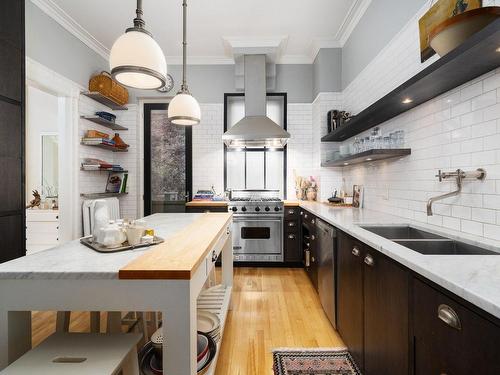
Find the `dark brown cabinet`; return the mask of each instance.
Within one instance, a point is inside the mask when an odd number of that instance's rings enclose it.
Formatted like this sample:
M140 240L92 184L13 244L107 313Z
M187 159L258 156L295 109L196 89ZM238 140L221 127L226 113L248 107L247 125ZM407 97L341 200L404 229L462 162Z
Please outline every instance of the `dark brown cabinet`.
M301 209L300 213L301 219L302 246L303 250L304 264L305 270L315 289L318 290L318 263L317 250L316 227L316 217L308 211Z
M454 300L423 282L415 278L413 282L414 357L414 375L440 374L453 375L468 375L472 374L491 375L500 375L500 327L496 324L470 310Z
M340 233L338 238L337 267L337 327L339 332L355 361L362 371L364 363L363 300L363 265L362 261L363 251L363 245L344 233Z
M343 233L339 236L339 247L337 261L337 304L338 330L349 349L354 359L365 375L399 375L408 373L409 339L408 330L409 326L408 301L409 273L390 259L347 235Z
M24 69L24 1L14 0L3 0L2 5L2 12L0 16L0 166L0 189L1 193L0 204L0 231L3 241L0 253L0 262L2 262L25 255L25 226L24 157L24 88L25 84Z
M301 244L300 227L299 223L300 221L299 211L299 207L285 207L284 218L284 243L284 258L285 262L293 265L296 264L298 265L302 263L302 249L300 245Z
M409 298L408 294L410 274L397 264L380 253L366 246L366 252L363 259L364 267L364 364L365 374L399 375L408 373L409 363Z

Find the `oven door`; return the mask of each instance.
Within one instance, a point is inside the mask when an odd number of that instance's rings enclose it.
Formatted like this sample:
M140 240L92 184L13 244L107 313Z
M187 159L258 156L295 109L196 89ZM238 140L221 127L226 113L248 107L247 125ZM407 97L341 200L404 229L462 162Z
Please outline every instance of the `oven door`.
M254 218L244 217L233 217L233 251L235 255L235 259L244 260L283 260L282 232L283 221L281 217L264 217L260 216Z

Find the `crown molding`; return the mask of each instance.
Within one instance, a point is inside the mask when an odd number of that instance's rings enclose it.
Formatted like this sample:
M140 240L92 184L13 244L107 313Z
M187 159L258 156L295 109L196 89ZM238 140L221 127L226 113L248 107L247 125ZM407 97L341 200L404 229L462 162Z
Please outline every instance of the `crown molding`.
M51 0L30 0L34 4L58 23L69 32L102 57L108 61L110 50L100 42L61 8Z
M342 46L338 40L334 38L317 38L312 41L311 50L311 52L309 58L310 62L308 63L313 63L316 57L320 50L320 49L335 48L341 48Z
M306 55L283 55L277 62L277 64L291 64L300 65L305 64L307 65L312 63L310 56Z
M341 47L343 47L347 41L352 32L362 17L369 6L372 0L354 0L344 19L335 36L335 40L339 41Z

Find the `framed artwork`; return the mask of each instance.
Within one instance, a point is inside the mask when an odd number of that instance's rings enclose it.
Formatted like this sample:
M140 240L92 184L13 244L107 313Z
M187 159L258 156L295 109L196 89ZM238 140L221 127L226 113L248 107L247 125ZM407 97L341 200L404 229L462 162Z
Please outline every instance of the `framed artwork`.
M482 7L482 0L438 0L419 20L420 47L421 57L421 62L425 61L434 55L435 51L430 46L429 36L432 30L438 25L447 19L470 10Z

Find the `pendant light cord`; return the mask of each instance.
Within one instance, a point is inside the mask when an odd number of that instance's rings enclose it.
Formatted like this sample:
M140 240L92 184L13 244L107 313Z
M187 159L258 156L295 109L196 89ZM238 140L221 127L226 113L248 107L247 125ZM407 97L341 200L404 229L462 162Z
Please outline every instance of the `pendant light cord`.
M183 0L182 6L183 8L183 61L182 78L182 82L180 92L189 94L189 92L186 80L186 71L187 49L187 35L186 37L187 31L187 1Z

